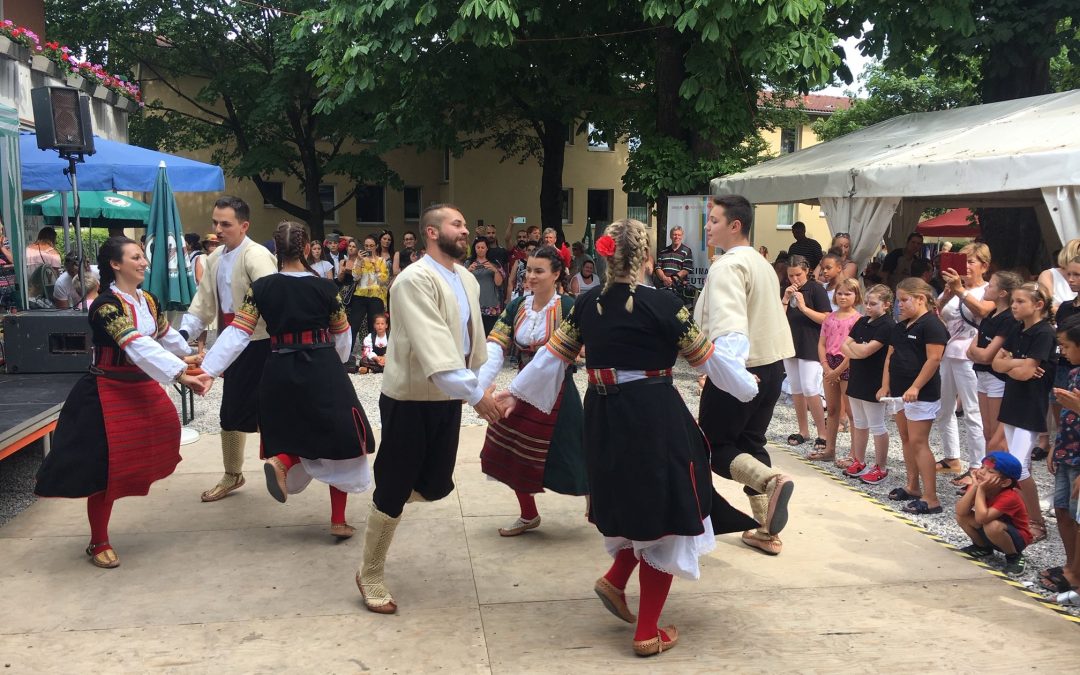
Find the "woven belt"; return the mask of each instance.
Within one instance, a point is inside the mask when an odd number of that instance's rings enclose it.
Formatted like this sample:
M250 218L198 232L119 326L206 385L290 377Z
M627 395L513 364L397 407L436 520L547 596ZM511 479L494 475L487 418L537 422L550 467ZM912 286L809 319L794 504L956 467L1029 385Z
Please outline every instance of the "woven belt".
M271 350L278 353L288 353L298 351L304 351L312 349L327 348L334 346L334 342L327 329L314 329L270 336Z
M608 396L618 394L624 388L642 385L661 384L672 384L673 380L671 376L654 376L635 380L617 385L611 385L600 383L588 385L588 390L603 396Z
M91 365L88 372L96 376L119 381L129 381L136 382L152 380L152 378L144 372L136 368L133 370L102 369L97 366Z
M672 369L650 370L643 371L647 377L619 384L616 369L611 368L597 369L588 368L589 390L604 396L618 394L621 388L633 385L664 384L672 384Z

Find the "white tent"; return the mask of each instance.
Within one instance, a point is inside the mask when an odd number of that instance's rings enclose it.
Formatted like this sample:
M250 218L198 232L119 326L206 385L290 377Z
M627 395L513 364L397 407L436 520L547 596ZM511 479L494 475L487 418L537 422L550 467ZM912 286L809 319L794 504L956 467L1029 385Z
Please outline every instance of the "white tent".
M755 204L800 202L820 204L832 232L845 231L851 233L854 258L863 263L874 254L891 223L894 240L901 239L915 227L923 210L929 207L1036 207L1045 240L1065 242L1080 236L1080 89L1061 93L943 111L902 116L753 167L744 172L712 180L711 194L741 194Z

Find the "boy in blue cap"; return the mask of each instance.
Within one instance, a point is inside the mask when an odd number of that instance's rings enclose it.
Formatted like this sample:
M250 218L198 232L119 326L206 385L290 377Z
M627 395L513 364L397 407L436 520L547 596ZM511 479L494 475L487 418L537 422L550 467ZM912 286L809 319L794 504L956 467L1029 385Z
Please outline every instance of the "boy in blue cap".
M974 472L975 483L956 504L956 520L974 543L960 550L974 558L990 557L997 549L1005 554L1006 562L1004 570L1007 574L1016 575L1023 573L1025 563L1022 552L1032 541L1027 510L1017 488L1021 473L1020 461L1006 452L996 451L988 454L982 463L982 467Z

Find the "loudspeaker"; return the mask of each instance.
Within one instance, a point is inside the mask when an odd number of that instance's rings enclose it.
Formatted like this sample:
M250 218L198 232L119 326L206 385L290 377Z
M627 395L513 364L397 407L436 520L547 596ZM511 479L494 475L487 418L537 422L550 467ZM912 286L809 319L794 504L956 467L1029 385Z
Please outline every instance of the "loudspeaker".
M5 341L4 348L8 373L71 373L86 372L91 361L92 339L87 313L75 310L58 310L54 311L28 311L5 315L2 320Z
M68 87L39 87L31 91L32 105L38 148L43 149L56 149L62 152L79 153L91 155L95 152L92 129L89 96L80 95L79 90Z

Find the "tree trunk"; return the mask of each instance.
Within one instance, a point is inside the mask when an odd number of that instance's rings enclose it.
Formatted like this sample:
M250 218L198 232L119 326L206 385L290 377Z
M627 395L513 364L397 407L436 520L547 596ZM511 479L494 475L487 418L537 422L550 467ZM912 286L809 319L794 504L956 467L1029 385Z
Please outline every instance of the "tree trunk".
M310 229L313 240L324 240L324 229L325 214L319 192L319 175L309 173L305 178L305 201L309 215L306 221Z
M542 120L543 132L541 142L543 149L540 199L541 225L543 229L552 228L557 232L557 240L560 244L565 240L562 224L562 198L563 190L562 179L565 155L566 131L567 123L557 119Z
M685 143L689 140L688 131L684 129L680 113L681 98L679 92L686 75L685 66L685 56L687 48L684 37L671 27L658 30L654 81L656 89L656 130L659 135L676 139ZM663 190L657 197L656 202L658 247L662 246L662 242L666 242L666 224L668 192Z

